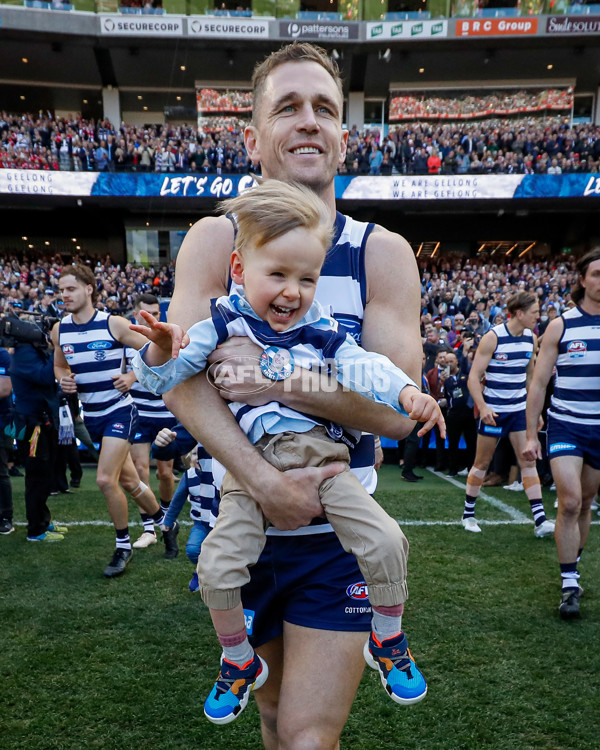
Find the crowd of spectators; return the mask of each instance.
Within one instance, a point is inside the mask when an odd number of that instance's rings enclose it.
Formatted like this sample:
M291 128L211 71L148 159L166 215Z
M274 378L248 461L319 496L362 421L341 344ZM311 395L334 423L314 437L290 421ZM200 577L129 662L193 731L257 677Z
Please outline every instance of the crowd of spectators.
M529 90L494 92L479 95L465 94L446 97L408 94L393 96L390 101L390 121L429 119L476 119L491 116L506 116L518 114L531 114L548 111L570 111L574 103L573 87L567 89Z
M251 91L239 90L225 90L225 91L206 88L200 90L197 96L198 112L232 112L236 111L251 112L252 108L253 96Z
M568 119L555 117L502 120L490 120L485 122L435 123L429 122L405 124L391 128L387 136L383 137L378 129L360 133L355 126L350 131L346 160L339 172L346 174L416 174L553 174L587 172L597 173L600 168L600 127L589 123L572 125Z
M58 290L58 280L61 270L67 262L88 262L94 270L99 294L97 308L115 314L126 315L132 311L136 294L151 293L163 297L170 297L173 289L174 275L174 264L146 268L130 264L122 265L115 264L109 256L99 260L84 259L78 256L64 260L59 255L34 259L14 256L0 259L0 314L36 312L46 314L52 317L58 317L63 309Z
M565 117L539 118L532 117L455 123L413 122L391 127L385 138L378 127L360 131L354 126L350 129L346 161L339 167L340 174L354 175L431 174L527 174L597 173L600 169L600 127L589 123L573 124ZM96 122L78 117L55 119L49 115L11 115L4 112L0 114L0 168L89 171L195 172L224 174L244 174L254 170L244 147L243 133L247 120L225 115L202 118L198 126L178 125L134 126L123 124L117 129L106 120Z

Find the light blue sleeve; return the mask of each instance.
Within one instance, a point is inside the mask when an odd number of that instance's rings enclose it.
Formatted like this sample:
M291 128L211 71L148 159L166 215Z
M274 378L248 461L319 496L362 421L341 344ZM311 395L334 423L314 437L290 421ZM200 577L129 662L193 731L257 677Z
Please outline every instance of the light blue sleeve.
M187 331L190 338L188 346L181 350L176 359L169 359L164 365L149 367L143 358L148 346L143 347L134 358L132 365L140 384L156 395L167 392L182 382L205 369L207 357L216 347L218 343L218 335L211 318L198 322Z
M406 417L406 412L399 402L400 392L407 386L419 387L409 377L388 358L378 353L367 351L357 345L353 338L348 334L345 342L340 345L335 354L335 361L337 368L336 378L345 387L360 394L373 401L387 404Z

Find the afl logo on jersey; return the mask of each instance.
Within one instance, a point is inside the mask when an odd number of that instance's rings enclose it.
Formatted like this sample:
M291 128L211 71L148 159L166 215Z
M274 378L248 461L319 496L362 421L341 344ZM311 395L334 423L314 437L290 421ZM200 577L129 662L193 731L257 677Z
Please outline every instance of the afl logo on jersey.
M504 362L508 361L508 355L503 352L499 352L494 355L495 360L500 362Z
M346 593L348 597L357 600L366 600L368 597L368 587L365 581L359 581L361 582L354 583L347 587Z
M104 341L98 340L100 341L95 341L91 342L87 345L87 349L92 350L100 350L107 349L111 348L112 344L110 341Z
M587 350L587 342L578 340L570 342L567 348L567 352L570 358L581 358L586 354Z
M61 347L63 352L65 356L72 355L74 354L74 349L73 345L67 344L66 344Z

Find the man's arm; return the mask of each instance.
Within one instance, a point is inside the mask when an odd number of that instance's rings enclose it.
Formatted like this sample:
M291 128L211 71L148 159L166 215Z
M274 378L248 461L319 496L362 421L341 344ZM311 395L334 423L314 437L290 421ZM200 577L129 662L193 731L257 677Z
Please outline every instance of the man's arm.
M483 396L483 388L481 382L495 350L497 342L496 334L490 331L482 337L476 352L471 368L468 379L468 389L479 411L481 420L486 424L495 425L494 417L498 415L486 403Z
M12 391L12 387L11 378L8 376L0 376L0 398L4 398L9 397Z
M59 334L60 324L58 321L53 327L51 333L51 338L54 348L54 376L64 393L76 393L77 388L74 376L59 344Z
M110 316L108 320L108 327L110 332L115 339L125 346L137 350L141 349L148 341L144 335L130 329L130 322L121 316Z
M526 444L523 453L524 459L532 461L541 456L541 449L538 438L538 426L544 404L547 386L553 371L558 355L558 345L564 329L564 322L561 318L557 318L549 324L545 332L539 354L536 362L531 381L528 387L526 412L527 418Z

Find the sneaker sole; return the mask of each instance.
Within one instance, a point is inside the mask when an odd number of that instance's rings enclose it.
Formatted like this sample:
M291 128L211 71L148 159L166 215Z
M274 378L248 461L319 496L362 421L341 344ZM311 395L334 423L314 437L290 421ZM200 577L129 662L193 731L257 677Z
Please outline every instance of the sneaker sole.
M367 665L378 672L380 677L380 680L385 691L392 700L398 704L403 705L411 705L420 702L426 697L427 691L427 685L425 688L424 692L421 694L412 698L401 698L389 692L384 676L381 673L377 664L373 658L369 648L369 641L367 640L363 648L363 655Z
M224 725L230 723L239 717L246 707L248 703L251 692L258 689L263 686L269 675L268 664L259 656L262 666L262 670L255 681L240 702L239 710L237 713L221 718L209 716L204 709L204 713L207 719L212 723L218 725Z
M14 532L16 528L12 527L8 530L0 531L0 535L8 535Z

